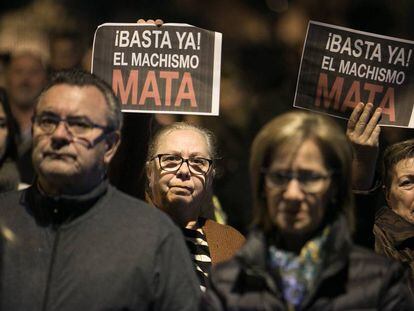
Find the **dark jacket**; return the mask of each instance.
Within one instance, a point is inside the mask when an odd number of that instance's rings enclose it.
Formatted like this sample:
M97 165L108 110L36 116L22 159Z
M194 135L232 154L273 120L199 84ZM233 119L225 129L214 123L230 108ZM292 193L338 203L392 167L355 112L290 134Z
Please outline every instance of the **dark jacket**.
M414 304L404 283L407 277L407 273L400 265L370 251L355 246L351 243L345 220L341 218L332 226L331 233L327 241L327 257L321 274L316 282L314 290L310 293L301 306L301 310L413 310ZM203 305L205 310L288 310L284 302L278 284L280 279L276 272L271 272L266 269L267 255L267 250L265 238L262 232L256 230L251 233L245 245L232 261L216 266L211 276L211 291L206 295Z
M60 310L196 310L198 305L199 287L190 258L181 233L163 213L137 200L122 193L110 186L106 187L101 185L89 194L75 197L47 198L40 194L34 186L20 192L14 192L0 195L0 224L2 235L1 244L0 310Z
M384 207L379 210L375 218L375 223L373 231L375 236L375 251L388 257L399 261L410 267L411 274L410 285L411 292L414 294L414 225L410 223L395 213L389 207Z

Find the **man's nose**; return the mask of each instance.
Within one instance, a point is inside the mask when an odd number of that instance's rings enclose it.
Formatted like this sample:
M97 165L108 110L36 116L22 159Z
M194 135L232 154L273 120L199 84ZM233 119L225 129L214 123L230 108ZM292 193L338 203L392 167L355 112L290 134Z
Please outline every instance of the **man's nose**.
M62 140L72 140L72 138L73 138L71 133L67 127L66 123L64 121L60 121L57 125L53 132L51 134L53 139Z
M285 190L283 194L283 198L287 200L298 201L302 200L305 198L305 194L303 190L301 188L299 181L296 179L291 179L288 183Z

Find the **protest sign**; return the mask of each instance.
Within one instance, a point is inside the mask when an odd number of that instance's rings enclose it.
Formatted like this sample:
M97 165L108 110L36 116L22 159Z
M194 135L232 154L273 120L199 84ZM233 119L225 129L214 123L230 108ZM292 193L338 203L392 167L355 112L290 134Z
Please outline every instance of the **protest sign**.
M342 118L349 118L354 107L361 101L365 103L371 102L376 107L381 107L383 112L380 124L389 126L408 127L414 128L414 115L413 106L414 94L413 55L414 41L412 41L374 34L317 22L310 20L303 50L294 103L295 107L312 110Z
M221 33L206 30L185 24L165 24L160 27L149 24L130 24L106 23L98 27L95 33L93 49L92 72L109 83L120 100L123 112L140 112L215 115L219 115L219 99L221 56Z

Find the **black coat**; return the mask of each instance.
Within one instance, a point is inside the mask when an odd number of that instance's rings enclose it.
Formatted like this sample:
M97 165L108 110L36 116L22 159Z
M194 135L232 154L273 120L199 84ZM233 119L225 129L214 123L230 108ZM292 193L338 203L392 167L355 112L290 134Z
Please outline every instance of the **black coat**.
M354 246L350 239L345 220L341 217L332 227L331 233L326 244L328 248L326 262L313 290L305 299L300 310L414 310L414 304L405 284L408 272L397 263L362 248ZM267 252L265 238L262 232L257 230L252 232L243 248L233 260L217 266L211 274L211 291L205 296L203 305L205 310L289 310L283 300L281 291L277 284L280 284L278 275L266 270Z
M162 212L120 192L111 186L107 188L100 186L91 193L82 196L51 198L43 197L34 186L22 192L14 192L0 195L0 225L2 236L0 283L0 310L26 311L55 310L64 311L97 310L197 310L199 301L199 287L191 260L180 231Z

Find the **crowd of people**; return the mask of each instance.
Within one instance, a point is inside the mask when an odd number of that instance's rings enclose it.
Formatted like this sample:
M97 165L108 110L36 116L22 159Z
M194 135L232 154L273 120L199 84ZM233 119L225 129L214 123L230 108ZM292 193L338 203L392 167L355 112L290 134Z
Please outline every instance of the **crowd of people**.
M53 36L50 62L31 50L16 50L7 56L4 87L0 91L0 310L378 310L413 310L414 304L414 139L394 138L383 152L380 140L388 132L378 125L382 111L369 103L360 103L354 109L344 130L333 118L314 113L294 110L274 115L260 127L252 110L236 110L242 104L246 88L233 67L223 66L222 115L210 122L194 116L149 115L141 116L121 113L120 103L109 85L94 75L82 70L82 54L70 53L79 42L76 35L68 33ZM249 175L243 174L242 168L247 162Z
M371 163L360 159L376 157L380 128L377 124L382 110L373 111L373 104L358 104L349 120L347 134L330 118L310 112L294 111L277 116L259 131L251 147L250 163L254 216L247 240L234 228L215 222L212 187L216 154L213 133L203 128L183 122L161 127L150 141L145 169L147 202L154 207L121 192L111 185L107 175L108 167L120 144L123 119L119 102L110 87L96 76L79 70L56 72L36 100L32 121L32 162L36 176L26 190L6 191L18 188L17 166L10 166L15 173L0 196L1 254L0 304L2 310L122 310L294 310L353 309L410 310L414 306L412 244L414 222L412 212L414 141L410 140L391 145L385 152L383 178L387 206L378 211L374 224L375 252L355 245L351 237L355 228L354 195L373 196L377 189L351 189L363 184L354 172L364 173L370 184L376 184ZM2 174L16 158L16 149L10 136L13 117L3 93L2 100Z

